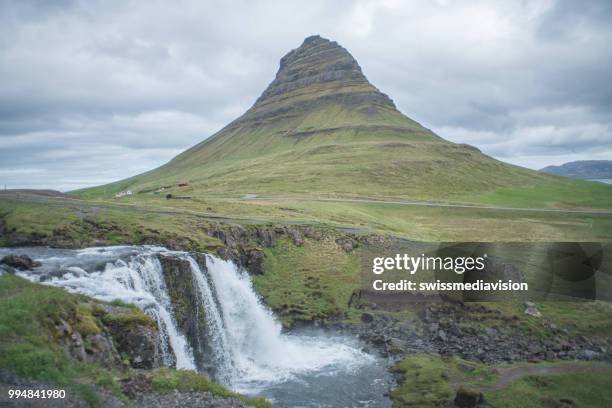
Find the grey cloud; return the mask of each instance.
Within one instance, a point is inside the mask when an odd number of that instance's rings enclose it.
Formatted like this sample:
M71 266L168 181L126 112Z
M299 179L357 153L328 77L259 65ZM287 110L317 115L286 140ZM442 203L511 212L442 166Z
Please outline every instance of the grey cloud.
M372 83L391 96L402 111L450 140L474 144L502 160L537 168L567 159L612 158L612 84L608 79L612 64L612 28L609 24L612 8L609 1L574 2L569 0L515 1L339 1L246 1L224 2L185 0L174 2L133 1L0 2L0 184L69 189L120 179L160 165L182 150L201 141L246 110L274 77L280 57L300 44L304 37L316 33L336 40L354 54Z

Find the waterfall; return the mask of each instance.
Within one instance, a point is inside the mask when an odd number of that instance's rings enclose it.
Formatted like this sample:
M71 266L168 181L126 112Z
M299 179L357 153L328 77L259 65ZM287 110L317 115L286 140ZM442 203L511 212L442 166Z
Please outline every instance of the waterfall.
M28 279L65 288L70 291L105 301L120 300L137 305L158 323L163 365L194 370L198 367L205 367L216 380L239 392L254 394L272 385L290 381L302 381L305 375L328 375L339 372L349 372L372 361L371 357L346 341L330 335L312 334L286 334L270 309L265 306L254 290L249 275L230 261L225 261L211 255L206 255L206 268L202 268L190 254L153 246L89 248L82 250L57 250L46 248L29 248L21 251L42 262L43 266L35 271L19 273ZM205 316L205 327L198 327L189 339L179 330L158 254L170 255L188 261L194 289L194 316ZM194 361L194 351L191 346L205 345L205 361Z
M156 321L159 333L160 355L163 365L195 370L195 364L192 351L185 336L178 330L171 301L168 294L161 265L155 254L159 248L147 247L135 249L128 247L110 247L106 248L91 248L75 251L58 250L60 254L54 254L53 250L41 249L42 255L35 250L32 256L43 262L43 271L50 271L53 277L41 283L65 288L70 292L82 294L104 301L120 300L136 305ZM30 271L20 275L34 281L40 281L41 276Z
M218 361L218 379L235 390L248 393L258 392L262 387L289 380L300 374L318 371L325 367L332 369L342 366L342 370L348 370L369 361L370 357L354 347L338 342L332 336L302 335L287 335L282 333L282 327L270 309L265 306L254 290L249 275L231 262L207 255L207 271L202 271L194 260L191 265L204 301L211 345Z

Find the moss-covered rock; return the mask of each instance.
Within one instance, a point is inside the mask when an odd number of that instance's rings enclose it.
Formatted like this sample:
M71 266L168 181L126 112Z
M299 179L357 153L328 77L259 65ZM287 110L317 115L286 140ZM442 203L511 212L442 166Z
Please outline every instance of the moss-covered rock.
M173 308L176 321L180 331L184 333L194 353L195 360L203 369L206 358L206 354L210 351L205 343L199 339L205 339L207 335L202 335L207 329L205 312L202 307L202 302L199 302L200 296L191 268L190 262L184 258L171 255L159 254L158 258L163 268L164 278ZM204 255L197 253L192 254L202 271L206 272L206 259Z

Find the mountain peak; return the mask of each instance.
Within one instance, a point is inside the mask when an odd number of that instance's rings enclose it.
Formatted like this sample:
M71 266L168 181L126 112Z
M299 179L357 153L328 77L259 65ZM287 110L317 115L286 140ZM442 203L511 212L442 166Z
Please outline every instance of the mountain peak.
M333 95L340 96L344 99L354 93L374 95L378 102L394 108L392 101L385 95L381 93L368 81L354 57L343 47L336 42L324 38L318 35L314 35L306 38L298 48L292 50L281 59L279 69L275 78L258 99L252 109L256 109L281 101L285 103L293 101L319 98L323 96L329 99Z

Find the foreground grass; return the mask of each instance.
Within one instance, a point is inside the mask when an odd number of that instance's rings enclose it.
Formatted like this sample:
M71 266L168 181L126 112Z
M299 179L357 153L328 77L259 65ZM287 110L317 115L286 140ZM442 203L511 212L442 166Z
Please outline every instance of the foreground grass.
M390 370L400 378L398 387L389 394L395 407L409 406L419 407L444 406L447 400L453 401L457 391L460 387L473 392L482 392L485 405L495 408L518 407L544 408L557 405L564 401L571 401L572 406L600 408L607 407L612 397L612 365L604 363L570 362L555 362L502 364L491 366L467 361L454 357L445 357L423 354L406 356Z
M66 354L59 344L59 334L54 327L62 321L68 322L83 335L101 333L104 319L114 317L106 315L100 320L91 299L71 294L62 289L31 283L16 276L5 274L0 277L0 368L6 369L21 377L35 380L67 388L68 392L76 393L92 407L98 407L102 401L98 390L105 389L124 401L129 401L120 388L119 381L141 373L147 376L154 392L163 393L179 391L209 392L216 396L239 399L245 403L259 408L270 407L269 403L261 398L248 398L231 391L196 372L170 369L160 369L148 371L133 370L124 365L107 368L94 364L77 361ZM135 323L154 324L154 322L138 309L129 305L133 313L117 317L124 326ZM117 306L127 306L116 301Z

